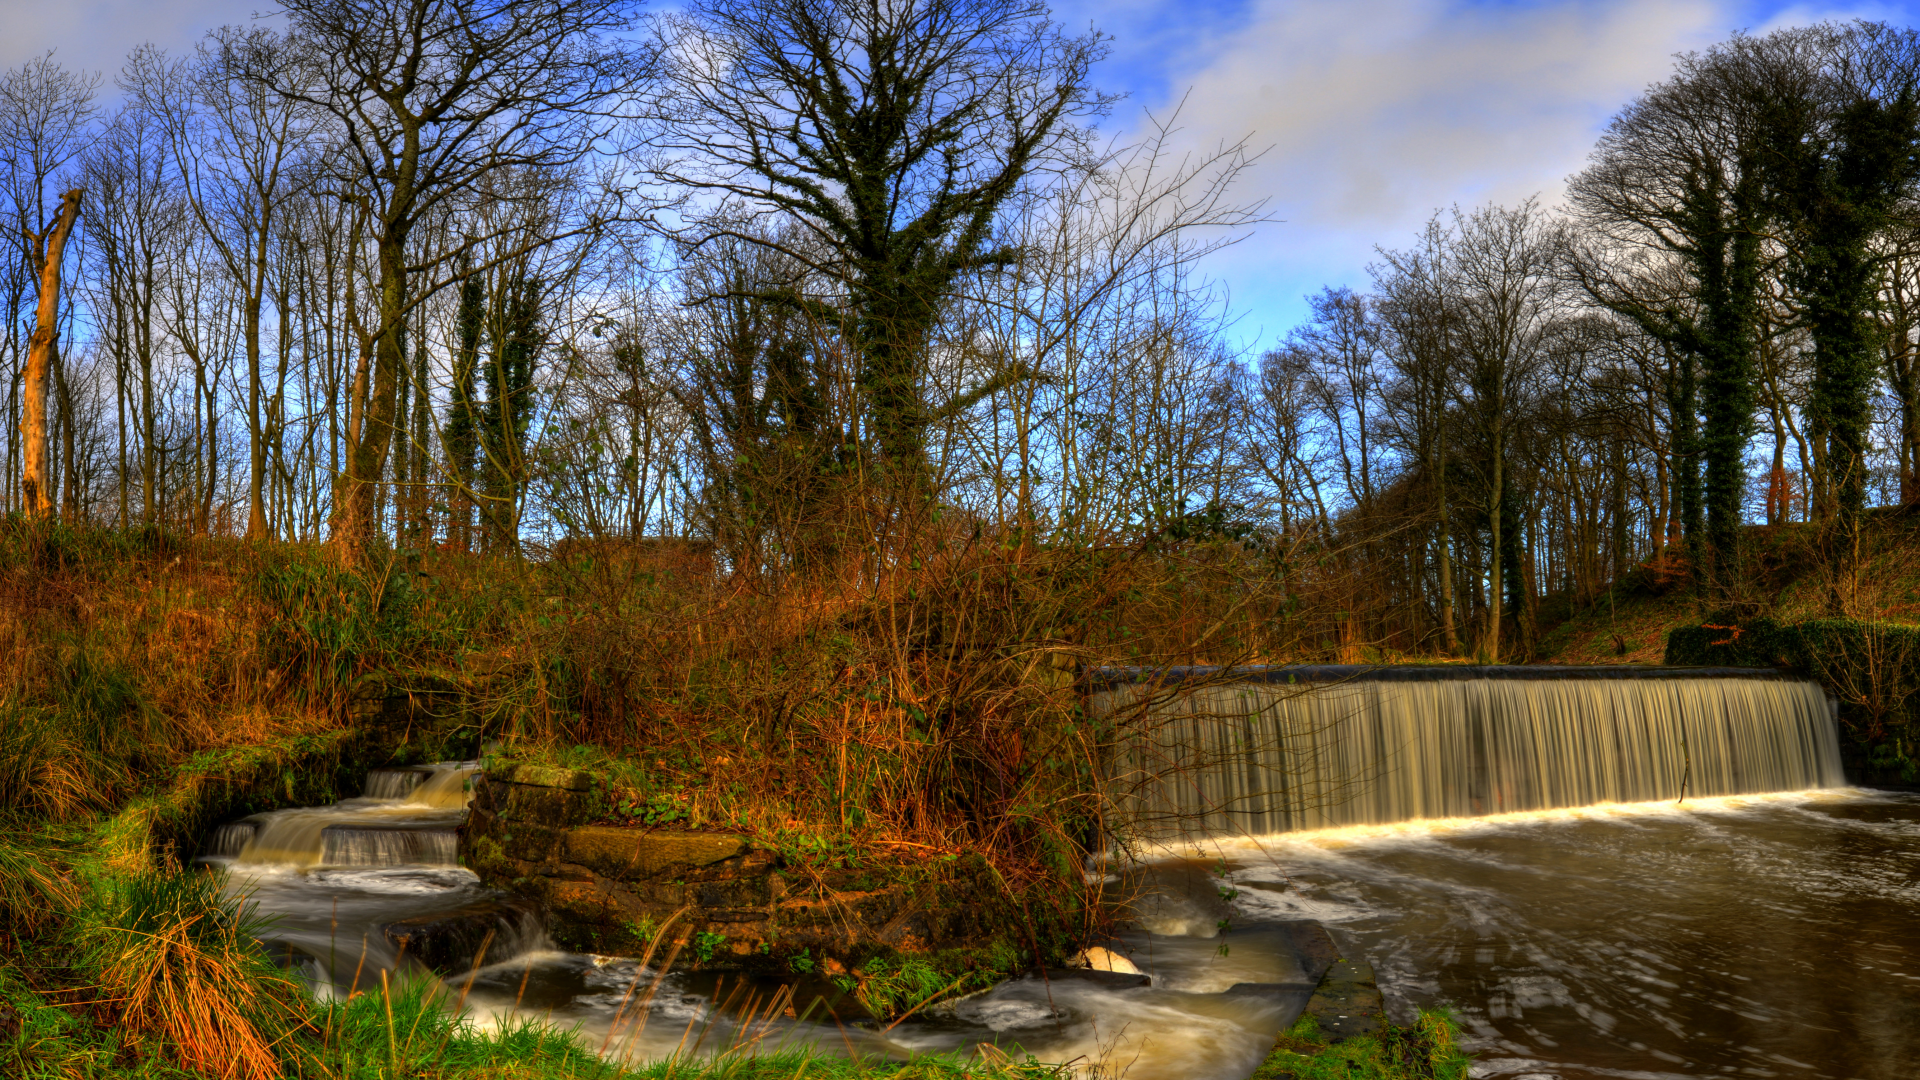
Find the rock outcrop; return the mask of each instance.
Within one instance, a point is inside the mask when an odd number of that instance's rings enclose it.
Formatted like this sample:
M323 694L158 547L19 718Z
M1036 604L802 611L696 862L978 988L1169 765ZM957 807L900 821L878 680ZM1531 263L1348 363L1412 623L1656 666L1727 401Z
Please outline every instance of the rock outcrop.
M679 966L804 971L852 970L878 954L935 955L943 971L979 966L1007 970L1027 962L1027 950L1011 948L1013 922L992 891L986 868L946 862L937 874L925 863L829 870L805 865L733 833L606 823L610 800L597 776L583 772L521 764L492 767L479 782L462 843L463 860L488 885L544 904L553 939L570 949L637 956L671 919L670 940L682 942Z

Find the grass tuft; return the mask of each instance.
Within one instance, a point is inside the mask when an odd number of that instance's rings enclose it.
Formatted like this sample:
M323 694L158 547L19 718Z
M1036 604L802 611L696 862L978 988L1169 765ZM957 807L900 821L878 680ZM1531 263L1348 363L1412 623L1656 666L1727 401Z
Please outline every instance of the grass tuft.
M132 873L108 881L99 896L81 912L70 932L86 964L97 972L97 1004L112 1012L125 1038L155 1041L169 1048L181 1065L226 1080L278 1080L285 1072L276 1046L304 1020L300 992L294 983L275 972L256 946L256 927L242 902L223 894L215 875L163 869Z

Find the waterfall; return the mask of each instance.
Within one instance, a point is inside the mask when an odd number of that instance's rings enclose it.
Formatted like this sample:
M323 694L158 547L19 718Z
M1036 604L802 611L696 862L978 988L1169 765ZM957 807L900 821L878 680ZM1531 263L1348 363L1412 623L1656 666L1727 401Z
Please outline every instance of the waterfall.
M470 782L480 771L478 764L436 765L431 775L410 792L406 797L406 801L413 804L439 808L465 808L472 797Z
M388 768L370 770L363 794L363 798L390 801L406 800L429 776L429 770Z
M1711 669L1460 667L1386 668L1322 667L1257 669L1231 676L1184 670L1157 684L1110 679L1089 701L1094 713L1118 719L1128 733L1114 756L1116 804L1137 835L1148 839L1253 834L1617 803L1794 790L1843 785L1836 728L1819 685L1766 672Z
M258 829L258 823L248 820L220 824L209 834L204 845L203 855L215 857L237 857L253 839Z
M411 769L381 769L370 772L363 797L327 807L296 808L260 814L218 827L207 840L206 857L229 857L237 865L279 865L297 867L344 867L457 866L457 829L471 795L470 782L479 770L474 762L448 762Z
M322 833L323 849L320 861L324 865L338 867L377 867L407 865L457 865L457 834L454 828L378 827L360 827L336 824L325 828Z

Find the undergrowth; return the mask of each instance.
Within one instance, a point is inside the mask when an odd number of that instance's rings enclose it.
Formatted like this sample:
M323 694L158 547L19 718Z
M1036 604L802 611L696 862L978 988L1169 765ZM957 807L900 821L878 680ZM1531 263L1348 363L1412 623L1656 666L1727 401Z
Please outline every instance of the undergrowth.
M1230 662L1334 647L1299 629L1299 599L1281 593L1286 560L1255 545L1195 530L1114 547L1056 546L937 520L889 543L886 564L857 549L795 577L721 580L696 544L579 545L545 559L380 550L346 568L325 548L0 520L0 934L11 1010L27 1018L11 1050L32 1076L170 1076L190 1066L235 1080L269 1075L264 1046L286 1075L386 1076L398 1063L348 1039L315 1058L300 1055L361 1021L303 1004L244 951L241 915L194 908L193 882L170 867L214 816L337 798L344 768L474 754L492 744L521 759L594 767L624 794L605 809L616 823L738 829L816 871L906 866L924 880L986 882L1027 955L1060 953L1100 931L1104 913L1079 867L1107 826L1101 761L1116 722L1086 715L1077 681L1092 666ZM965 988L920 961L872 958L848 975L882 1014ZM473 1049L470 1075L514 1075L501 1040L548 1038L531 1030L442 1032L446 1046ZM962 1067L921 1062L928 1077Z
M26 939L0 963L0 1074L11 1080L543 1080L766 1080L811 1077L833 1080L1034 1080L1063 1075L1059 1069L986 1051L983 1058L936 1056L904 1062L842 1059L789 1048L727 1047L716 1053L626 1064L611 1062L573 1032L530 1014L480 1024L461 1013L453 988L434 979L416 979L357 994L346 1000L316 1001L299 982L272 966L252 935L259 930L243 901L223 892L217 875L173 869L104 875L80 862L73 876L91 879L84 897L62 892L41 934Z

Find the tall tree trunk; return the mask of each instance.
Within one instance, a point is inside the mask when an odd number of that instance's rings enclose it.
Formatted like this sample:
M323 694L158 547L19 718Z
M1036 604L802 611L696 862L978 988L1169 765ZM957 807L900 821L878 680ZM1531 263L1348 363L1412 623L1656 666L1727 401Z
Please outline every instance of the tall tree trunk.
M44 517L53 510L47 409L50 375L57 362L57 331L62 258L65 246L78 217L83 190L77 188L64 193L53 223L41 234L31 237L36 272L40 281L35 327L30 340L23 382L23 406L20 432L24 448L22 471L23 508L29 517Z
M247 361L247 398L249 442L249 509L245 537L250 540L264 540L271 534L266 506L266 441L262 415L261 336L261 316L266 266L266 237L262 229L255 280L248 283L248 293L244 301L244 331Z
M1489 540L1487 588L1487 613L1485 625L1485 641L1482 650L1486 663L1498 663L1501 655L1501 629L1504 587L1502 558L1504 551L1502 528L1504 512L1504 440L1496 428L1493 440L1489 487L1488 513L1490 534Z
M64 365L55 363L53 373L59 411L58 423L61 439L61 454L55 462L56 483L62 492L62 517L69 522L78 521L80 509L80 476L76 446L76 418L73 400Z
M389 233L379 239L379 323L374 340L371 371L356 381L359 395L356 430L349 432L345 466L335 512L332 541L348 564L359 565L373 540L378 516L379 492L393 438L398 385L404 366L400 327L406 310L405 236Z
M1438 518L1438 544L1443 646L1448 656L1458 656L1459 648L1455 610L1455 591L1450 513L1447 497L1444 458L1436 454L1433 468Z
M1627 457L1625 451L1625 432L1617 432L1612 444L1611 539L1611 580L1616 583L1626 576L1633 564L1630 540Z

